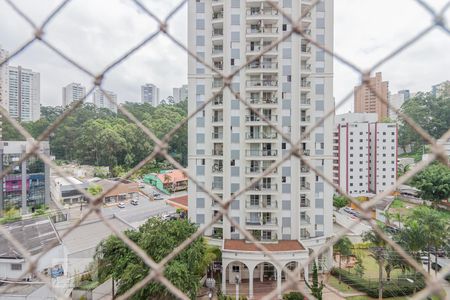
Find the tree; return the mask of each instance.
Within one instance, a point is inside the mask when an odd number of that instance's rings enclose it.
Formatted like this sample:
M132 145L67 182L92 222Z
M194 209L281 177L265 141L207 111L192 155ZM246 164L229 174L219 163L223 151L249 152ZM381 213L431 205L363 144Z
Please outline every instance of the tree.
M309 284L306 278L305 277L305 282L306 286L310 289L312 295L318 300L322 300L323 289L324 287L323 280L319 285L318 275L318 271L317 266L315 260L313 263L312 285Z
M348 237L344 236L346 237L341 238L338 242L334 244L333 248L334 252L340 253L339 254L339 269L341 269L342 256L343 257L347 257L351 255L352 253L352 244ZM341 273L339 273L339 282L341 282Z
M88 193L95 197L96 196L102 193L103 189L102 186L101 186L97 184L93 184L89 186L87 190Z
M103 282L112 276L118 283L118 295L122 294L128 290L135 284L148 275L151 269L121 240L117 236L112 236L101 242L96 251L95 258L98 265L99 281ZM136 231L128 231L124 233L158 263L174 250L177 246L196 232L197 226L186 220L180 220L164 221L157 218L151 218ZM199 282L205 271L203 268L205 259L210 259L205 256L207 252L204 239L199 237L165 265L164 276L182 291L192 299L195 299L200 286ZM131 299L176 299L165 286L153 280L135 294Z
M379 299L382 299L383 291L383 267L385 262L386 254L386 242L377 234L373 231L369 231L364 233L362 238L364 242L371 242L371 247L369 248L370 254L376 261L379 267Z
M355 265L354 270L357 275L362 278L364 274L365 270L362 259L360 255L357 255L356 257L356 261Z
M435 202L439 202L444 199L448 199L450 196L450 168L442 164L438 163L434 163L418 174L414 177L412 181L412 185L419 189L421 197L426 200L430 200Z
M416 232L419 226L423 230L424 244L428 252L428 273L430 273L431 259L431 249L433 246L436 252L441 247L446 245L450 237L449 228L449 220L437 210L426 206L421 206L414 209L408 218L406 223L408 228L415 228ZM435 262L437 265L437 255L435 255ZM435 268L435 272L437 273L437 268Z
M346 206L350 203L350 200L344 196L340 195L334 195L333 198L333 206L339 209Z

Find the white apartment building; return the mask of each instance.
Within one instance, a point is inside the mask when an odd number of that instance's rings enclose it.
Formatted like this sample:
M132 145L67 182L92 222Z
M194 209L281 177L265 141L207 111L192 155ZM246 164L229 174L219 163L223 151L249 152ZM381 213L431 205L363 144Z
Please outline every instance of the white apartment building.
M450 79L439 84L433 85L432 88L432 94L436 97L442 97L447 96L445 97L450 97Z
M396 110L400 109L405 102L406 101L410 99L411 94L409 90L402 90L395 94L391 94L389 97L389 102L391 106L388 109L388 115L391 120L398 120L398 117L394 110L391 107L395 108Z
M110 98L112 100L116 103L117 103L117 96L114 92L105 90L103 93L100 89L96 89L93 93L93 102L96 107L101 108L105 108L110 110L115 113L117 113L117 106L112 102L111 102L105 94L107 94Z
M155 107L159 105L160 100L159 89L156 85L152 84L146 84L142 86L141 87L141 102L143 103L147 103Z
M174 103L178 103L187 99L188 97L188 85L183 85L179 88L173 88L173 97Z
M78 101L83 99L86 95L86 88L79 83L72 83L62 88L62 106L65 107L75 101Z
M0 106L7 110L9 109L9 96L8 92L9 88L8 77L9 77L8 70L8 63L6 60L8 57L8 52L0 47L0 63L4 61L6 61L1 65L0 66ZM2 116L0 116L0 141L2 138Z
M9 97L8 102L8 109L10 116L15 118L20 121L37 121L40 117L40 74L29 69L22 68L21 66L15 67L9 66L8 71L9 76L8 93Z
M220 77L193 58L189 58L188 71L189 100L187 109L192 112L215 94L214 99L204 110L189 121L188 169L205 187L222 199L229 199L231 195L250 185L251 181L265 171L291 148L289 143L232 95L229 89L220 92L223 83ZM269 247L275 257L291 268L305 261L311 251L317 251L332 234L332 188L296 158L292 157L237 198L230 205L229 214L232 219ZM333 58L298 35L294 34L235 75L230 86L270 121L278 125L294 142L326 112L333 107ZM216 0L189 0L188 44L190 50L226 74L231 73L266 47L287 33L292 27L281 14L264 1ZM223 291L228 293L227 284L233 282L236 275L249 281L249 297L253 297L253 280L275 280L279 289L283 278L281 271L234 227L227 218L223 218L205 231L206 235L218 239L222 245ZM333 118L328 118L299 143L309 162L326 174L332 174ZM320 1L300 22L306 33L329 49L333 49L333 0ZM221 207L191 181L189 187L189 218L201 226L209 223ZM295 20L311 6L311 1L281 1L277 3ZM330 249L318 259L320 268L330 268L332 261ZM304 276L309 276L306 268Z
M335 116L336 125L334 153L335 157L333 172L334 182L340 186L343 190L353 196L363 195L369 193L381 193L391 186L395 184L397 171L397 141L398 137L397 126L395 123L381 123L377 122L377 114L373 113L350 113Z

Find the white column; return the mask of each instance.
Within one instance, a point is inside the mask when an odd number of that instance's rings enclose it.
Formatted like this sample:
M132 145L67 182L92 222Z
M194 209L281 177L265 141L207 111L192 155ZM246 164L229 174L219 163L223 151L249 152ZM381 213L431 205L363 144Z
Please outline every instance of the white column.
M307 280L308 282L309 276L309 265L307 265L306 267L305 265L304 272L305 280Z
M222 276L222 287L221 289L223 294L225 295L226 293L226 280L227 266L225 265L224 269L223 267Z
M277 274L276 273L277 277L277 289L278 299L282 299L282 292L281 287L282 281L281 283L282 276L281 271L282 273L282 269L276 268Z
M249 266L249 295L249 299L253 299L253 278L254 268L253 266Z

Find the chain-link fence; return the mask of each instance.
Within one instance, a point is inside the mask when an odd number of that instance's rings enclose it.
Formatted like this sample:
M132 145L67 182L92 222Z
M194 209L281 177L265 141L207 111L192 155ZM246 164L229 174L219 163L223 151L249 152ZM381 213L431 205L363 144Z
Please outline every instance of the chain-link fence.
M156 281L162 284L175 296L181 299L189 299L186 295L164 276L165 265L221 218L225 217L246 239L254 243L260 251L270 258L271 262L286 273L286 280L281 287L283 291L300 284L298 280L300 272L340 239L362 220L357 220L344 230L326 242L320 250L310 255L307 261L293 271L280 264L270 251L250 233L228 215L230 202L246 192L249 188L293 156L298 158L318 176L347 198L363 212L362 217L363 221L370 225L377 234L418 272L423 275L427 287L416 294L413 299L422 299L443 289L444 278L450 273L450 266L443 268L436 277L432 277L400 246L389 237L370 217L370 211L379 201L396 191L396 189L437 159L448 166L448 159L442 146L407 115L391 105L386 97L377 93L369 82L372 72L393 59L419 41L436 27L450 35L450 30L445 23L444 14L450 7L450 1L445 4L441 11L436 11L423 0L412 1L423 7L433 18L432 23L368 69L363 70L346 58L325 47L310 36L301 25L301 21L320 1L311 1L310 9L303 11L300 20L295 20L279 6L278 1L265 1L274 9L280 12L290 24L292 29L285 32L281 37L229 74L224 73L198 56L168 31L172 20L177 12L187 5L187 0L182 1L164 18L160 18L139 0L132 1L137 8L159 24L159 29L151 33L141 42L133 46L119 58L109 64L104 70L97 74L90 72L87 66L82 65L57 48L46 36L46 30L51 20L56 18L72 0L62 1L41 24L35 24L12 0L5 0L10 7L34 29L34 35L0 64L4 64L35 43L41 43L58 56L93 79L93 85L83 100L76 102L67 109L36 140L21 158L2 172L1 179L5 177L13 168L34 155L50 166L52 170L72 183L89 202L87 210L61 237L62 239L91 215L96 214L131 250L135 252L150 269L148 275L117 299L127 299L151 281ZM298 35L339 62L349 67L361 75L362 81L376 94L377 100L385 104L401 118L403 122L415 130L430 146L431 153L427 158L418 163L404 175L398 179L395 185L388 188L369 201L362 204L349 195L333 182L331 178L316 168L300 147L302 140L306 137L325 120L333 117L337 109L349 100L353 94L353 90L335 107L325 112L323 116L303 133L298 141L294 141L264 115L232 88L232 78L252 62L259 58L293 35ZM123 176L125 180L158 155L163 157L176 168L183 171L190 181L190 185L195 185L210 197L221 205L220 211L206 224L199 227L196 233L184 241L166 257L157 263L121 231L114 227L108 219L103 216L100 209L103 197L116 186L113 186L96 197L92 196L82 189L76 187L66 172L52 161L48 155L38 151L40 142L47 140L54 130L70 115L79 108L97 86L125 117L138 126L155 145L153 152ZM232 195L229 199L222 200L198 181L194 174L187 172L168 152L168 143L177 131L191 119L212 103L216 95L226 89L230 90L231 94L281 136L292 147L282 158L274 163L248 185ZM125 61L142 47L159 35L164 35L189 55L222 78L223 87L194 111L190 112L186 118L160 139L148 128L124 107L117 104L104 90L102 86L104 76ZM21 256L30 263L28 269L23 272L22 278L36 270L39 261L55 244L46 245L45 250L36 257L32 256L20 242L14 238L6 228L0 226L0 233L19 251ZM5 109L1 107L0 114L8 122L24 137L28 139L32 136L15 119L11 118ZM59 290L55 289L47 277L36 271L36 276L50 288L58 298L66 298ZM266 295L264 299L273 299L278 295L276 289ZM450 129L440 138L445 141L450 138ZM307 298L315 298L306 293Z

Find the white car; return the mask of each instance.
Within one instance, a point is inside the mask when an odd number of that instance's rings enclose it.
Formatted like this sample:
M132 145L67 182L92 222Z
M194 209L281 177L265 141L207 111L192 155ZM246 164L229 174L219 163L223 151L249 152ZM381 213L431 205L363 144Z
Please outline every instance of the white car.
M118 205L118 208L125 208L125 203L123 202L119 202L121 203L118 203L117 207Z

